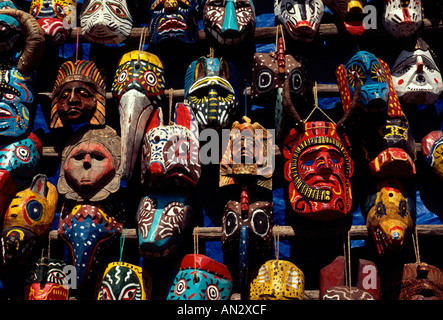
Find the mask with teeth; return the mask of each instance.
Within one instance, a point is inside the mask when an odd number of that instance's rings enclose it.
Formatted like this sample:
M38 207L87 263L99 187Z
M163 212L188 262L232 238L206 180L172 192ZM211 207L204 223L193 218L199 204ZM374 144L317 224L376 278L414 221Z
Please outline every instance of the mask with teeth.
M127 178L131 177L140 148L146 124L154 109L159 106L164 96L165 84L165 78L163 64L161 60L155 55L144 51L132 51L123 55L119 63L114 79L111 90L114 97L118 100L122 143L122 169L123 175Z
M255 28L256 18L254 5L252 0L208 0L205 4L203 12L203 25L206 33L215 43L223 45L235 45L245 42L245 39L253 35Z
M287 33L293 39L308 42L313 41L315 35L320 25L320 22L324 13L324 5L322 0L310 0L306 1L296 0L275 0L274 5L274 14L279 23L284 26Z
M422 39L418 39L415 46L412 50L403 50L398 57L392 68L392 76L396 92L401 102L415 104L421 104L430 105L435 103L443 91L443 81L438 62L437 57L427 44Z
M386 30L393 36L397 38L405 38L413 36L421 26L423 22L423 15L422 0L416 0L412 1L404 0L384 0L384 11L382 17L382 23Z
M29 108L34 100L34 95L29 83L33 80L31 76L26 76L19 72L17 68L7 62L1 62L0 67L0 137L6 138L19 137L23 135L28 130L30 123L30 115Z
M156 45L166 40L176 39L185 43L195 43L197 36L197 24L201 0L150 0L150 14L149 29L150 43Z
M79 18L82 30L82 35L91 42L110 44L117 44L126 40L132 29L133 21L127 5L126 0L88 0L83 4L83 8Z

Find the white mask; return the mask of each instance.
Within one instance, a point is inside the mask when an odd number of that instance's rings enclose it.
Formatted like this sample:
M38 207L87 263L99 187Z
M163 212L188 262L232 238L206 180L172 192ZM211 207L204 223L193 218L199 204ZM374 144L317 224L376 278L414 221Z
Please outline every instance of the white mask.
M382 18L382 22L386 30L393 36L397 38L402 38L409 37L416 33L422 24L423 20L422 4L420 0L412 0L408 1L402 0L385 0L384 11Z

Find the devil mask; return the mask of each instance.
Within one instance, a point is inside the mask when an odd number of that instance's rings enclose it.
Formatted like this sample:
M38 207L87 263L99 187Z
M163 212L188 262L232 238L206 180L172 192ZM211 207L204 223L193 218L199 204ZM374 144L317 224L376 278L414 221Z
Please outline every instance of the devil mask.
M414 50L403 50L392 67L392 76L396 92L401 102L415 104L423 104L430 105L435 103L443 91L443 81L438 62L437 57L429 47L422 39L418 39Z
M188 254L183 259L180 266L180 269L170 287L167 300L229 300L233 285L231 275L228 268L224 265L206 256L199 254Z
M277 21L284 26L287 33L293 39L307 42L312 41L320 25L320 22L324 13L324 5L322 0L310 0L306 1L296 0L274 0L274 13Z
M413 36L421 26L423 22L423 16L422 1L420 0L409 1L401 0L384 0L384 11L382 17L382 23L386 30L393 36L397 38L405 38Z
M7 263L14 264L19 263L27 263L29 259L35 251L39 249L42 241L46 238L53 224L58 197L56 187L47 181L46 175L36 175L33 180L29 188L17 193L12 200L6 212L3 225L2 240L3 256Z
M207 0L204 7L203 14L203 24L206 34L217 43L223 45L232 45L241 43L245 41L245 38L252 36L254 32L256 19L254 6L252 0L228 0L224 1L214 0Z
M189 103L195 114L201 129L209 127L216 129L226 127L231 119L237 111L240 96L239 91L240 86L239 81L238 72L234 65L222 59L202 57L190 64L186 72L184 90L185 102Z
M77 13L76 14L77 0L52 0L48 1L42 0L32 0L30 7L30 13L37 21L53 44L60 45L68 38L70 31L76 27Z
M443 180L443 132L439 130L431 132L423 138L421 143L422 147L422 152L424 157L427 162L437 175L441 179Z
M68 61L62 64L59 70L52 93L53 99L51 109L51 117L50 128L56 128L61 127L68 123L77 124L84 122L88 122L97 125L101 125L105 123L105 105L106 101L105 92L106 89L105 80L101 72L92 61L77 60L76 62Z
M132 51L124 55L120 60L111 89L114 96L118 101L119 107L121 135L122 141L122 173L126 178L130 178L138 156L146 124L153 111L160 103L164 95L165 85L165 81L163 64L157 56L148 52L142 51Z
M201 0L150 0L150 18L149 27L150 43L156 45L168 39L176 39L186 43L195 43L197 36L197 23L200 7Z
M123 42L129 35L132 29L133 21L127 5L126 0L88 0L83 4L83 8L79 18L82 30L82 35L88 40L95 43L116 44Z
M349 143L347 136L338 136L336 125L332 123L318 121L316 122L306 122L304 131L298 133L293 129L285 139L283 153L285 161L284 172L285 178L289 183L289 200L293 210L297 213L305 217L316 220L331 220L343 217L351 211L352 199L350 179L353 174L354 164L348 153Z
M141 267L125 262L112 262L107 266L100 284L98 296L98 300L150 300L152 289L152 280L150 275Z

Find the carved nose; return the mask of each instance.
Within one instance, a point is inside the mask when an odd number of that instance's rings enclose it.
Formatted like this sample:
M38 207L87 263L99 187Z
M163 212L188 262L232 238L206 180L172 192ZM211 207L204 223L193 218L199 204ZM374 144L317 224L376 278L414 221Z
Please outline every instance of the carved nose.
M328 154L322 154L317 158L316 163L317 167L316 168L317 173L321 176L326 178L330 176L332 174L333 168L333 164Z
M158 162L155 162L151 164L150 169L150 174L153 176L159 176L165 173L165 170L163 166Z

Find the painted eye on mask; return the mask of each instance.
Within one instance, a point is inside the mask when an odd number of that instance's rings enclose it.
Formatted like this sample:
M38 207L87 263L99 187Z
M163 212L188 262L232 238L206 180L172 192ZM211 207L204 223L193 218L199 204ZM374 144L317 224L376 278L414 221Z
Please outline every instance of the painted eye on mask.
M301 72L301 71L296 69L296 70L293 71L290 76L290 90L296 93L297 93L302 89L303 85L303 78Z
M119 84L120 83L123 83L128 77L128 69L127 71L126 69L122 71L119 76L117 80Z
M289 14L295 14L295 8L293 4L291 3L287 3L286 5L286 9Z
M127 16L124 10L119 5L115 4L109 4L109 6L111 9L118 17L123 18L127 18Z
M176 217L182 214L182 213L184 209L183 204L182 204L178 202L171 202L171 203L167 205L168 206L164 209L165 213L165 216L170 217Z
M252 223L253 231L257 234L261 236L264 236L267 232L269 228L269 226L268 215L262 210L260 209L253 212L252 217Z
M103 287L102 290L102 299L105 300L113 300L109 288L105 287Z
M209 285L206 290L206 295L209 300L219 300L220 298L220 289L215 285Z
M154 87L158 84L158 78L154 71L146 71L144 75L144 79L149 86Z
M407 202L403 199L402 199L399 204L399 211L398 211L401 217L403 218L407 215L408 211L407 209L408 205L407 207Z
M54 9L54 10L56 13L58 17L63 18L66 16L65 11L64 13L64 8L59 4L55 4Z
M101 7L101 4L99 3L97 3L92 6L91 7L86 13L87 14L91 14L93 13Z
M122 300L133 300L136 295L137 289L138 288L133 287L125 290L122 296Z
M372 68L371 76L374 81L379 82L386 82L386 79L380 64L376 63L375 63Z
M178 296L182 295L186 291L187 287L187 283L186 279L181 278L177 283L174 289L175 295Z
M41 203L35 200L30 200L26 205L26 210L28 215L32 220L37 221L42 217L43 212L43 208Z
M271 70L267 69L264 69L260 71L257 76L257 86L259 90L264 91L270 89L273 85L273 74Z
M225 227L225 231L227 236L229 236L234 233L235 229L236 230L238 223L237 216L234 211L230 211L226 214Z
M23 162L29 162L31 158L31 153L29 149L23 146L18 146L15 151L15 156L16 154L17 158Z
M50 283L63 284L63 280L65 277L65 275L61 272L58 270L53 270L48 272L47 281L48 282Z
M4 96L5 99L8 100L12 100L16 99L17 96L15 94L9 93L5 93Z
M363 85L366 81L366 75L360 65L354 64L349 67L347 71L347 76L349 84L353 87L355 86L355 80L357 74L360 78L361 85Z

